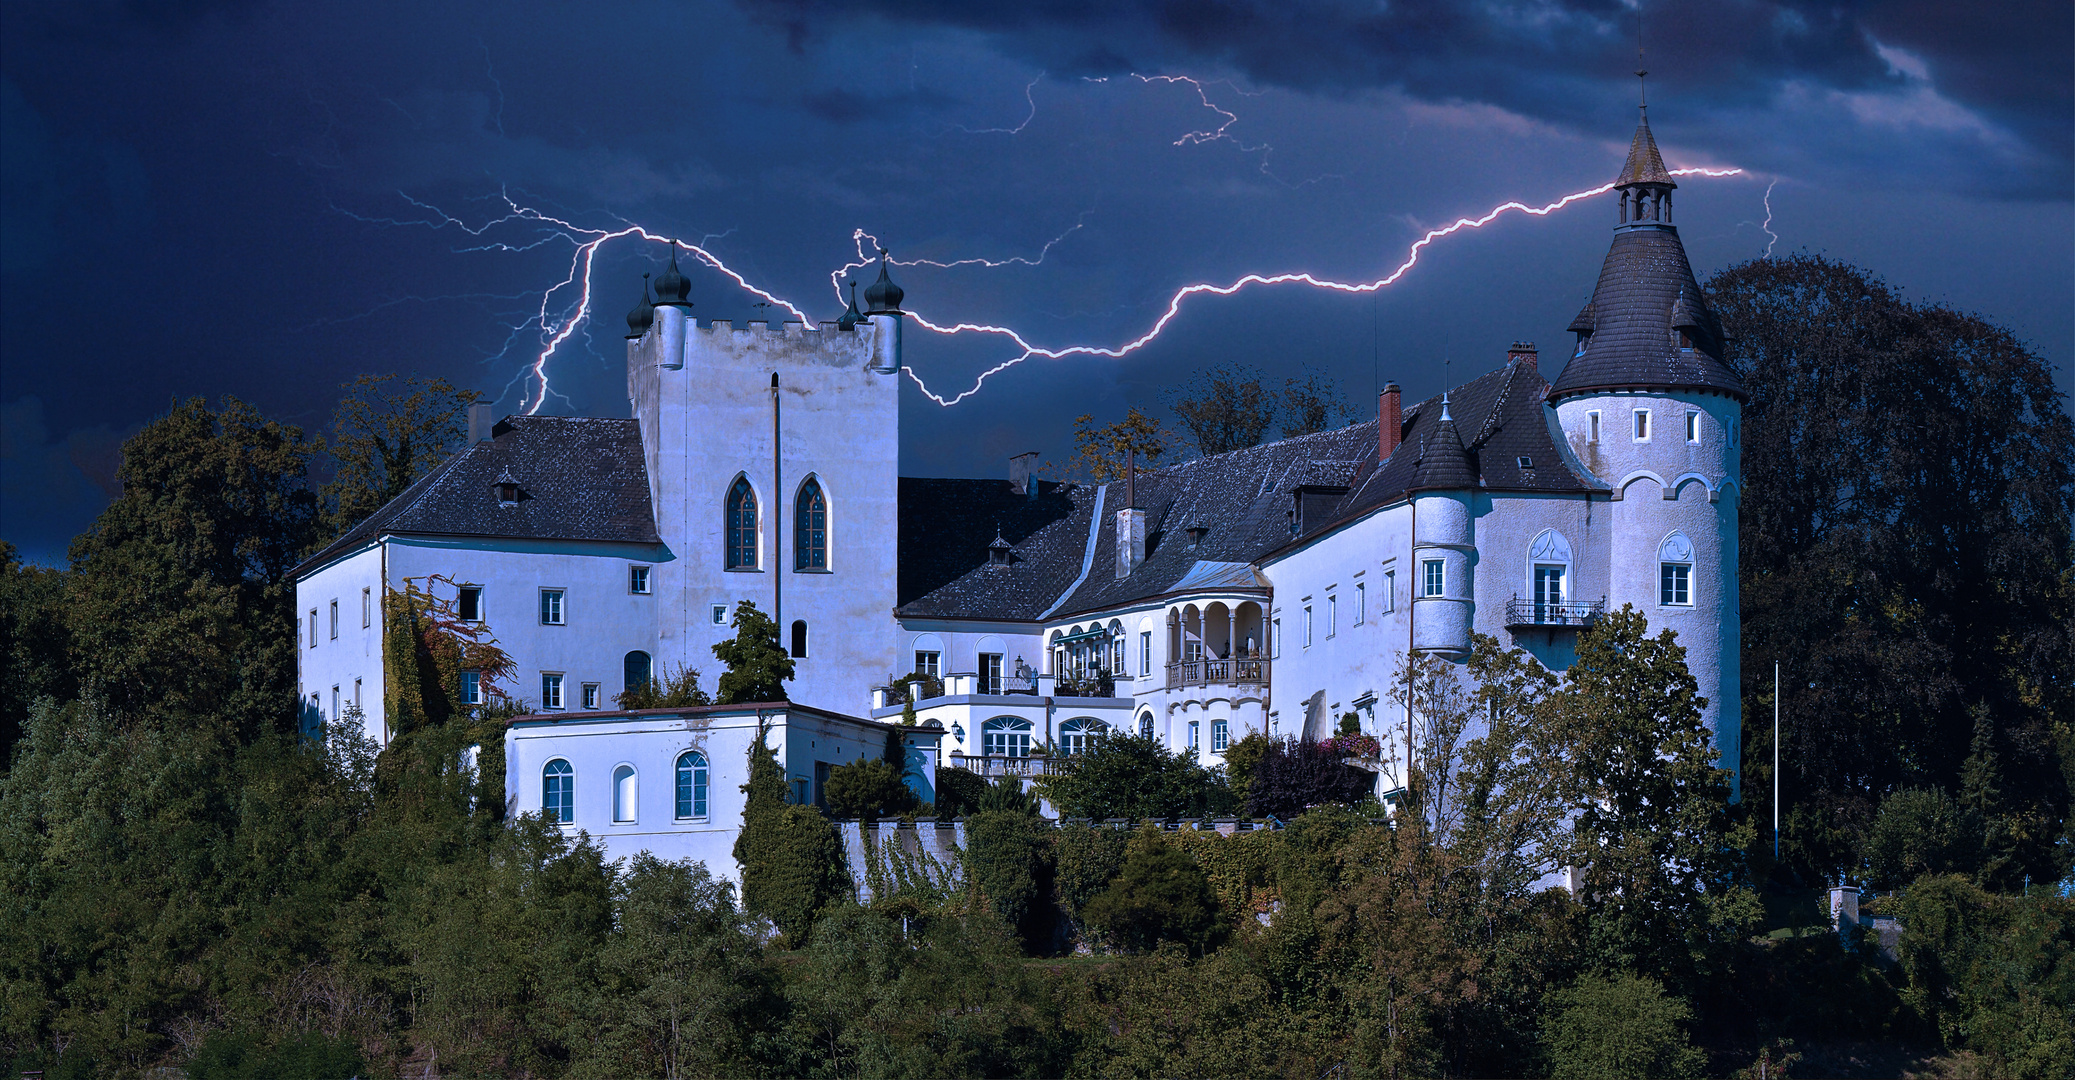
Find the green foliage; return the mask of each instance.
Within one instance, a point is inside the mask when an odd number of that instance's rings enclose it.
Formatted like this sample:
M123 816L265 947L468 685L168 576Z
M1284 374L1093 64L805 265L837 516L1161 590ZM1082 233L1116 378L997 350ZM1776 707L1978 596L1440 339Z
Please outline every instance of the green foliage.
M757 737L748 750L749 778L742 788L746 796L743 826L732 851L742 871L742 905L747 912L769 918L790 945L804 944L820 911L850 892L851 883L839 838L827 819L815 807L788 805L785 779L772 748L765 744L766 725L760 716Z
M1054 833L1055 897L1060 909L1072 919L1079 920L1086 904L1105 889L1123 868L1130 833L1118 829L1092 826L1079 822L1066 822Z
M461 449L466 434L466 409L482 395L455 387L441 378L366 374L341 387L345 391L333 413L333 436L321 447L332 458L336 471L321 491L327 533L336 537L360 523Z
M712 698L699 685L700 671L680 664L675 671L641 685L629 688L614 697L615 702L621 709L688 708L712 704Z
M990 786L986 779L973 771L958 767L940 766L936 772L934 812L937 817L947 819L965 816L977 811Z
M1903 999L1936 1030L1948 1047L1971 1049L1988 1059L1991 1074L2024 1079L2066 1076L2075 1059L2075 902L2042 889L2035 897L1997 896L1956 875L1922 877L1901 895L1881 901L1881 912L1897 916L1905 928L1898 945L1906 981Z
M976 809L981 812L1019 813L1036 819L1041 811L1040 800L1035 792L1026 789L1020 777L1003 776L997 778L982 790Z
M823 789L832 815L840 820L853 818L868 822L910 812L916 808L918 802L898 771L882 759L862 759L837 766L831 770Z
M1208 879L1190 855L1167 842L1158 828L1147 825L1136 832L1129 842L1123 867L1105 889L1081 906L1081 918L1091 928L1130 952L1148 952L1165 942L1177 943L1194 955L1203 955L1223 936L1223 929Z
M1231 814L1235 804L1221 774L1204 768L1185 752L1167 752L1155 739L1118 733L1102 738L1092 748L1071 758L1071 768L1036 781L1044 795L1065 817L1099 819L1116 818L1165 820Z
M1093 414L1083 414L1075 419L1073 435L1076 453L1070 464L1073 473L1088 476L1097 483L1123 479L1133 454L1140 468L1153 468L1166 453L1173 440L1173 434L1133 406L1124 419L1100 428L1093 427Z
M47 696L62 702L77 697L77 685L67 658L69 632L65 605L66 579L62 572L21 563L15 545L0 539L0 770L5 768L34 702Z
M1620 975L1612 977L1590 976L1550 996L1550 1013L1543 1029L1551 1075L1559 1080L1601 1080L1608 1077L1646 1080L1700 1076L1706 1055L1690 1045L1684 1028L1692 1021L1691 1008L1681 999L1666 995L1660 983L1646 977Z
M1044 897L1051 878L1047 830L1039 818L1020 809L986 809L970 817L965 824L965 877L976 897L1006 925L1020 931L1027 941L1038 942L1047 927L1050 913Z
M1898 888L1921 876L1957 873L1971 875L1980 864L1982 829L1981 817L1938 789L1906 789L1890 794L1883 802L1866 839L1863 857L1869 883L1884 890Z
M1803 254L1734 265L1709 280L1710 302L1736 337L1732 358L1747 388L1739 513L1744 699L1751 707L1745 791L1760 816L1770 817L1772 673L1782 663L1787 862L1806 880L1830 880L1853 865L1880 799L1901 787L1934 787L1959 795L1980 714L1995 718L1990 743L2000 772L2002 808L1989 818L1997 888L2066 877L2075 848L2059 841L2071 798L2064 718L2075 714L2075 575L2068 572L2075 513L2075 431L2049 362L2004 328L1937 304L1915 304L1863 269Z
M360 1075L366 1064L359 1046L349 1040L328 1038L311 1032L276 1046L267 1046L264 1037L256 1033L240 1034L221 1032L206 1038L185 1068L189 1080L343 1080Z
M1252 732L1229 745L1225 757L1225 768L1227 780L1237 807L1246 807L1250 801L1253 777L1260 761L1274 744L1274 740L1262 732Z
M454 718L480 711L460 702L461 672L473 670L481 674L481 694L487 702L507 697L498 682L516 672L516 662L499 647L486 622L460 619L452 601L418 585L418 579L405 579L403 590L385 589L382 600L385 721L393 735L405 735L427 726L441 726Z
M751 602L742 601L737 604L732 623L736 631L734 638L717 643L712 647L714 654L727 668L717 682L715 704L729 704L788 701L783 684L794 677L795 664L780 643L777 625Z

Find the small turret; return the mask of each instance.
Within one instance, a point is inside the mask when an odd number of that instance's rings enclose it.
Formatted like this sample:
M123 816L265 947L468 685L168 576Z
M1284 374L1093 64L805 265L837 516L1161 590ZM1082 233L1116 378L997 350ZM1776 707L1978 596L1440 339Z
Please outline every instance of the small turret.
M902 326L905 314L900 307L905 293L890 277L887 249L880 248L880 275L865 291L866 309L862 317L877 322L877 336L874 342L874 370L883 374L899 371L902 365Z
M1468 489L1477 486L1476 470L1450 413L1448 395L1443 393L1442 413L1433 436L1422 450L1412 486L1414 490L1449 490Z
M677 245L674 241L670 243L670 265L656 284L657 297L656 306L661 307L667 306L689 310L693 305L688 299L690 283L687 277L680 271L677 260Z
M625 337L629 340L637 340L645 335L654 323L655 311L649 292L649 274L644 272L641 298L636 307L629 312L626 318L629 329Z
M901 314L900 304L904 298L904 290L891 280L888 268L888 251L881 247L879 254L881 259L879 277L864 291L867 308L865 314L869 316Z
M862 321L863 317L858 308L856 298L856 288L857 284L854 280L847 283L849 287L849 301L848 306L837 321L837 326L840 331L854 331L858 323Z

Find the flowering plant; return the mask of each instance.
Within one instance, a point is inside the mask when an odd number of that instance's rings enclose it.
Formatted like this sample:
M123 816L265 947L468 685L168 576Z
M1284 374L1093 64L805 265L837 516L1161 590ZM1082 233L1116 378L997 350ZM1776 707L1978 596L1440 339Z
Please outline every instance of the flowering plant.
M1380 758L1380 743L1376 737L1359 733L1339 734L1319 743L1322 748L1345 757L1366 760L1372 760Z

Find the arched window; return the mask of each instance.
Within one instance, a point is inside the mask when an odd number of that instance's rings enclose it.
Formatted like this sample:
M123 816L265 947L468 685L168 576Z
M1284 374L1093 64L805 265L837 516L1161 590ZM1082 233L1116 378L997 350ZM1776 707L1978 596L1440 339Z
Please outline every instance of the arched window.
M808 654L808 630L807 623L803 620L795 620L791 626L791 646L790 655L795 658L805 658Z
M551 823L570 824L574 822L574 781L573 768L566 760L556 759L547 763L543 770L542 812L544 819Z
M816 479L810 477L802 486L797 499L794 519L795 531L796 571L822 571L828 569L827 512L826 501L821 487Z
M746 477L738 476L728 493L725 520L726 569L756 569L758 565L757 504L754 492Z
M1068 720L1061 726L1060 745L1063 752L1069 755L1084 753L1094 749L1108 729L1106 725L1097 719L1084 717Z
M623 691L630 693L649 687L652 683L653 673L651 655L643 651L637 650L626 653L623 662Z
M692 750L679 755L676 762L676 817L681 818L703 818L707 816L708 784L709 773L707 758L700 751Z
M1569 597L1569 578L1572 559L1570 545L1561 534L1553 530L1543 530L1530 542L1529 561L1529 585L1534 607L1534 622L1539 623L1564 623L1568 621L1568 610L1563 606Z
M991 756L1026 757L1030 755L1032 724L1029 720L1012 716L1001 716L984 721L982 733L983 754Z
M1681 607L1693 605L1692 582L1693 550L1691 543L1681 532L1673 532L1660 544L1660 605Z
M615 768L613 775L613 820L617 823L630 823L636 820L638 805L638 777L633 765L621 764Z
M1155 724L1153 714L1149 711L1140 714L1138 728L1140 738L1153 739L1155 731Z

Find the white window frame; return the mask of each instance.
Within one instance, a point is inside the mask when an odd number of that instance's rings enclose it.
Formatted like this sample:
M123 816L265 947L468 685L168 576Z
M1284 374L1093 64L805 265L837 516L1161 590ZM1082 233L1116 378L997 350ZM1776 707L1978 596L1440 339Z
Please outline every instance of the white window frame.
M1384 586L1379 613L1384 614L1395 612L1395 569L1393 565L1383 571Z
M1597 410L1589 410L1587 414L1588 425L1587 444L1598 444L1601 440L1601 412Z
M1270 649L1271 659L1281 659L1281 647L1283 643L1282 621L1278 615L1271 620L1271 638Z
M1337 634L1337 594L1332 594L1327 597L1326 608L1326 632L1325 637L1329 640L1334 638Z
M631 763L623 761L615 765L612 774L612 823L618 825L636 824L638 820L639 770Z
M1303 646L1307 649L1313 645L1313 607L1307 603L1303 608L1303 634L1302 638Z
M1363 625L1366 619L1366 583L1358 582L1354 585L1355 607L1353 625Z
M934 677L940 678L942 673L941 650L914 650L915 666L912 670Z
M339 601L335 598L329 602L329 636L331 640L337 640L339 625Z
M1659 607L1688 608L1694 607L1692 563L1667 561L1660 561ZM1667 574L1685 595L1683 600L1666 598Z
M713 625L722 626L727 625L727 605L723 604L711 605Z
M580 684L580 696L581 706L584 711L596 711L602 707L602 684L595 682L585 682Z
M361 591L361 603L362 623L363 629L371 627L372 604L371 599L371 587L364 587Z
M1644 443L1652 441L1651 414L1652 410L1648 408L1634 408L1632 416L1632 441L1639 443Z
M541 676L542 711L562 711L565 707L565 695L564 691L565 673L542 671Z
M1211 752L1216 753L1223 753L1229 748L1229 721L1224 718L1214 718L1212 722L1211 739Z
M471 705L482 704L481 673L475 670L464 670L459 673L460 681L459 688L460 704Z
M1701 440L1701 413L1697 410L1686 410L1686 440L1688 444L1698 444Z
M1187 726L1187 750L1193 754L1200 751L1200 720L1189 720Z
M460 586L457 591L456 606L457 617L469 622L480 623L485 621L483 597L484 589L480 586ZM471 594L473 594L475 610L472 617L463 613L463 601Z
M355 707L364 709L363 696L363 681L360 677L353 680L353 695L352 700Z
M309 609L309 648L314 649L318 646L319 636L318 609Z
M1422 564L1422 598L1445 598L1447 585L1446 564L1445 559L1423 559Z
M645 565L629 565L629 595L651 595L653 590L652 577L652 567Z
M545 626L567 626L567 589L560 587L540 587L539 592L539 624Z
M1152 640L1152 631L1140 631L1141 676L1148 676L1152 674L1151 646Z

